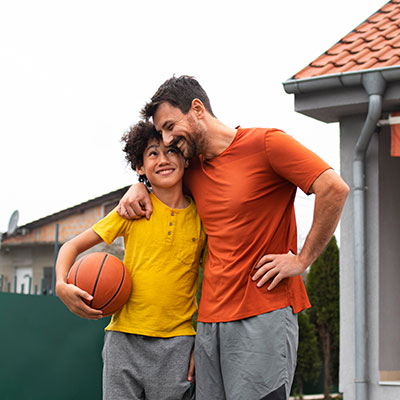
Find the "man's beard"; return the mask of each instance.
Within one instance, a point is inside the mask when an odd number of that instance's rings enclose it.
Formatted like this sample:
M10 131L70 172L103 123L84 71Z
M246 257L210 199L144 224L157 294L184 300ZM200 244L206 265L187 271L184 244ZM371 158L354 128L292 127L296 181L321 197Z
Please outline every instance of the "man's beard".
M171 146L172 146L179 150L182 155L187 159L190 159L198 155L198 153L197 146L195 142L191 137L189 140L182 136L178 136L180 137L175 138L171 144Z
M186 141L187 145L187 154L188 152L187 158L192 158L201 154L205 155L204 154L207 146L206 147L207 142L205 129L202 129L200 124L196 122L193 118L189 118L189 123L191 130L190 135Z
M206 140L205 137L205 132L192 120L190 123L191 131L187 133L187 137L180 136L174 139L171 145L179 149L179 150L183 155L186 159L190 159L200 155L200 154L204 153ZM185 148L181 149L184 145Z

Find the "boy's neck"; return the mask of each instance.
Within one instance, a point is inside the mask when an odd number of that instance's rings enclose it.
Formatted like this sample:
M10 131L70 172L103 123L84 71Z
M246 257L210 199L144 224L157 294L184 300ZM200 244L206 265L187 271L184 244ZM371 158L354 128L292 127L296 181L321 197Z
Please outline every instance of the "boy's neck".
M188 199L184 195L182 191L182 187L180 184L179 187L172 188L168 188L164 189L164 188L153 187L153 193L160 201L166 205L171 208L179 209L183 209L187 207L190 203Z

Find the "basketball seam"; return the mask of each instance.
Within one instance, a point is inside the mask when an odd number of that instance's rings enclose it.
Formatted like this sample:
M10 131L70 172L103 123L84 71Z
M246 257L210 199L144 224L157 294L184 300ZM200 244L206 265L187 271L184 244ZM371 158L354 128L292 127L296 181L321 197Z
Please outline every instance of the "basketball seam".
M121 288L124 281L125 272L125 268L123 264L122 265L123 273L120 284L116 291L109 301L105 304L99 308L100 310L104 308L109 304L112 302L112 301L116 296L119 292Z
M77 267L75 272L74 285L77 286L77 277L79 269L82 263L87 256L84 256L80 261Z
M107 260L108 254L106 254L103 260L97 276L96 279L92 294L93 299L92 299L90 303L90 307L92 307L92 305L94 298L95 293L99 278L100 278L101 272L104 265L106 258Z

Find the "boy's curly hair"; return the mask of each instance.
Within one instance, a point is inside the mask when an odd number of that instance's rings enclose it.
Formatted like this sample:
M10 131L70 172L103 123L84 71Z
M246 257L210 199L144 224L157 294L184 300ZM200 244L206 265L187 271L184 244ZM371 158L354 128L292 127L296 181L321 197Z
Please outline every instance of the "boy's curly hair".
M158 141L162 140L161 134L157 131L152 123L148 121L140 121L134 125L122 136L121 141L125 144L123 150L125 153L125 158L135 172L137 168L141 168L143 165L143 154L150 140L154 139ZM145 183L149 187L151 187L150 183L145 175L139 175L139 181Z

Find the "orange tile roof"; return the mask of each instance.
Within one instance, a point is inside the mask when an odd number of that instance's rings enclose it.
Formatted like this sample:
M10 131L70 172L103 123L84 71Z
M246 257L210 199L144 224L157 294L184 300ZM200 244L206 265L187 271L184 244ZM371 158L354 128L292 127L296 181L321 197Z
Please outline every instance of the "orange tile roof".
M391 0L379 10L342 39L327 51L295 75L293 79L309 78L324 75L381 68L386 67L400 65L400 0Z

